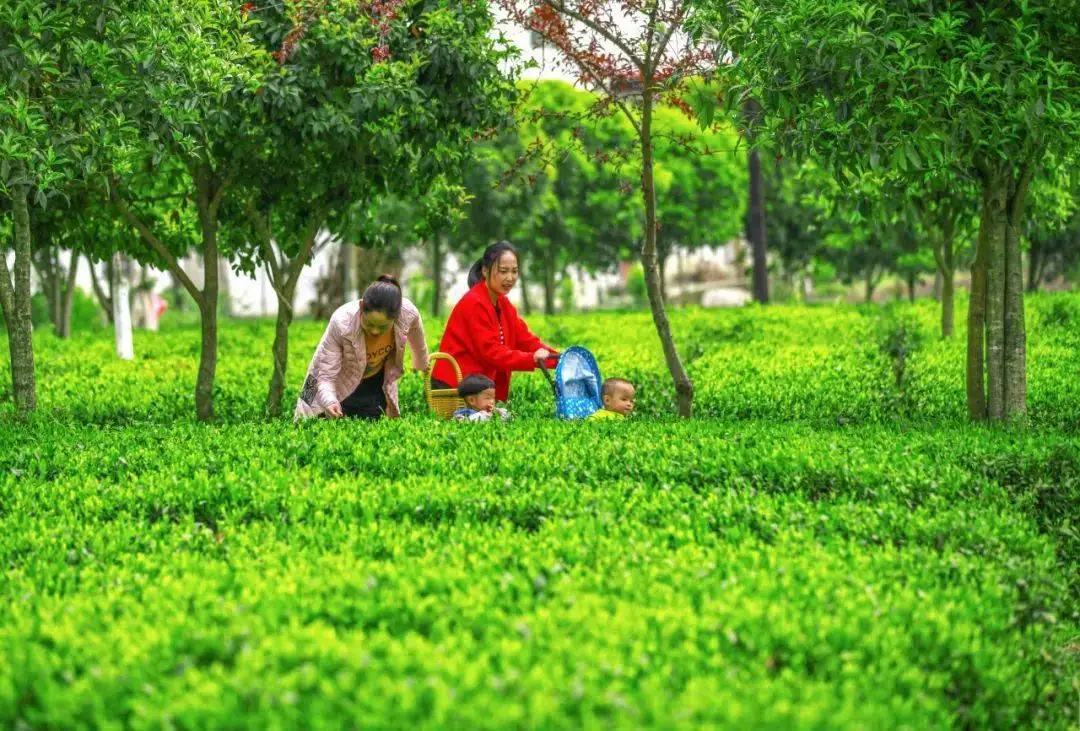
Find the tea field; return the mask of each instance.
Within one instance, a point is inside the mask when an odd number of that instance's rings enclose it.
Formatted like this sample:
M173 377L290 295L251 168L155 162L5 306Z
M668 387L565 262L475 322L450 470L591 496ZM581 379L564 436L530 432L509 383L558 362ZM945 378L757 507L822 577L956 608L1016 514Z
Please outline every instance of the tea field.
M638 413L630 423L556 423L550 393L539 373L515 377L509 424L444 424L425 414L420 377L410 373L402 386L404 419L395 422L294 424L261 418L274 323L234 321L222 326L216 425L195 424L192 394L199 344L198 327L166 325L160 333L136 333L136 361L115 360L108 331L78 333L69 342L36 333L40 410L28 426L12 421L5 341L0 355L0 726L8 728L457 728L1072 729L1080 718L1080 295L1028 298L1030 430L975 428L965 423L963 337L939 341L935 303L871 308L776 307L674 312L673 324L697 388L697 418L681 423L668 417L672 395L647 312L530 318L535 330L556 345L584 344L596 353L605 374L627 377L639 385ZM290 403L322 327L304 321L293 326ZM429 341L436 344L442 323L427 322Z

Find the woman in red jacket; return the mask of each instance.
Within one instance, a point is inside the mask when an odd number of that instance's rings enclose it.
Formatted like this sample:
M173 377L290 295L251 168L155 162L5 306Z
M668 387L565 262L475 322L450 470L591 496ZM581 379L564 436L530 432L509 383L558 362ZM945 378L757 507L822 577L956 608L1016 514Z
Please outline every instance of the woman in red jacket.
M511 371L531 371L546 361L554 364L557 353L534 335L520 318L506 295L515 287L518 276L518 254L510 243L502 241L488 247L469 272L470 289L455 306L448 320L439 350L455 357L463 375L484 374L496 383L496 399L503 401L508 399ZM453 370L446 361L438 361L432 373L432 387L437 388L452 388L456 386Z

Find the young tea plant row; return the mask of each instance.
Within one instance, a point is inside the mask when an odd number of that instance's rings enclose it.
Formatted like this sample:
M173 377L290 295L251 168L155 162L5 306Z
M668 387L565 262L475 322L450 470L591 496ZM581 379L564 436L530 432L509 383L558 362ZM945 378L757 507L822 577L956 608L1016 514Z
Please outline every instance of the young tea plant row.
M592 425L533 420L475 427L419 419L394 422L104 428L40 423L0 445L0 554L5 602L0 607L0 719L33 727L352 727L651 727L735 725L771 728L944 726L1069 728L1076 665L1078 543L1067 538L1080 490L1080 450L1068 436L1020 436L959 427L934 430L708 422Z

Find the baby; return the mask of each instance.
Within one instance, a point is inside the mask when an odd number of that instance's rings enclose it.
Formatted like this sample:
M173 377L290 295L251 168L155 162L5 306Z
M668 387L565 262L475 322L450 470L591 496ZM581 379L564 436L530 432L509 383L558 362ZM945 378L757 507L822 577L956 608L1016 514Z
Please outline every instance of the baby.
M635 387L628 380L617 378L607 378L602 385L602 393L603 407L591 415L589 419L598 419L625 418L631 415L635 406Z
M465 406L456 410L453 416L456 421L488 421L497 413L505 422L509 417L509 411L495 406L495 383L488 377L478 374L473 374L464 378L458 386L458 395L465 401Z

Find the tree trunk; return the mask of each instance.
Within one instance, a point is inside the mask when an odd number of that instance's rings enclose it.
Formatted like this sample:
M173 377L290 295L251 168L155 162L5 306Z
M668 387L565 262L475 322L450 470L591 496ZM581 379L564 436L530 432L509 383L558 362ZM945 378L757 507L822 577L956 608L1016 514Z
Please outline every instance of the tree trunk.
M279 297L275 329L275 336L272 348L273 368L267 399L267 411L270 417L275 418L281 416L283 394L287 376L289 327L293 318L292 300L295 283L295 279L290 286L286 285L284 293L290 302L285 302Z
M941 255L937 275L940 280L941 322L942 338L951 338L954 332L955 293L954 289L955 281L954 250L954 228L951 220L946 226L941 248Z
M667 285L667 265L670 255L666 247L663 247L658 249L658 264L660 283L661 296L666 304L669 302Z
M990 255L989 218L989 194L984 186L980 211L980 227L977 240L976 256L971 269L971 286L967 333L967 353L966 386L969 420L982 421L988 417L985 380L985 343L987 314L988 268Z
M217 333L219 294L219 262L216 213L206 192L200 191L198 204L202 236L204 267L204 283L200 305L201 317L201 346L195 393L197 418L202 421L212 421L214 416L213 392L216 374L218 340Z
M72 250L61 303L60 320L58 331L61 338L68 339L71 335L71 324L75 286L79 266L80 256L76 251Z
M933 288L933 296L936 302L941 302L942 300L944 283L943 282L944 278L940 269L940 267L935 273Z
M432 237L431 251L432 261L432 315L438 318L441 314L443 293L442 290L442 281L444 265L444 256L442 236L438 231Z
M906 282L908 295L909 303L915 303L916 299L917 276L913 273L909 273L906 278Z
M985 183L988 187L988 203L980 226L986 226L988 243L986 323L987 337L987 415L992 422L1004 419L1005 409L1005 279L1006 275L1005 250L1007 191L1006 184L999 173L995 173Z
M12 197L12 207L15 242L15 257L12 277L7 267L6 254L0 250L0 299L7 324L14 403L19 414L24 416L36 408L36 385L32 333L31 293L30 289L31 259L31 236L28 201L29 187L25 185L15 185Z
M1028 273L1027 292L1038 292L1041 282L1040 274L1042 269L1043 249L1042 244L1038 237L1032 237L1030 244Z
M1024 423L1027 419L1026 400L1026 330L1024 308L1024 283L1021 246L1021 228L1023 221L1028 185L1026 173L1017 181L1005 212L1007 216L1004 240L1004 259L1005 271L1004 294L1004 418L1009 421Z
M113 309L111 297L107 295L98 277L93 261L88 258L89 268L92 287L99 304L105 314L106 324L112 327L113 321Z
M747 223L747 237L751 245L753 266L753 281L752 290L754 300L762 304L769 302L768 283L766 229L765 220L765 202L764 183L761 169L760 150L752 146L748 155L749 181ZM760 121L762 111L756 100L750 99L744 104L743 112L748 124L748 133L752 143L756 135L755 131Z
M528 282L526 278L526 270L524 256L519 256L519 274L518 285L520 289L523 311L526 316L531 315L533 311L532 303L529 295Z
M544 277L543 281L544 291L544 311L546 315L552 315L555 311L555 304L556 290L554 258L549 247L543 252L544 272Z
M266 406L269 417L274 418L280 417L287 374L288 356L289 328L294 316L295 291L304 268L310 260L316 237L326 214L324 209L313 213L303 239L303 246L291 262L283 255L279 258L274 250L268 214L260 214L249 200L247 207L248 216L261 241L263 255L270 282L277 298L277 312L274 341L272 346L273 370L268 391Z
M948 273L943 275L942 289L941 318L942 338L951 338L954 333L955 311L955 285L954 272L950 269Z
M640 140L642 155L642 186L645 208L645 237L641 257L648 296L655 327L662 345L666 363L675 387L678 413L681 417L688 418L692 415L693 395L693 384L683 365L674 342L661 290L657 255L656 196L653 164L653 143L651 137L653 102L651 93L647 90L643 94L640 127Z
M115 253L113 257L113 262L111 267L112 285L111 283L115 345L118 358L126 360L134 360L131 308L131 304L129 296L129 268L120 253Z
M866 274L864 300L866 304L872 303L874 294L877 284L875 278L873 268Z

